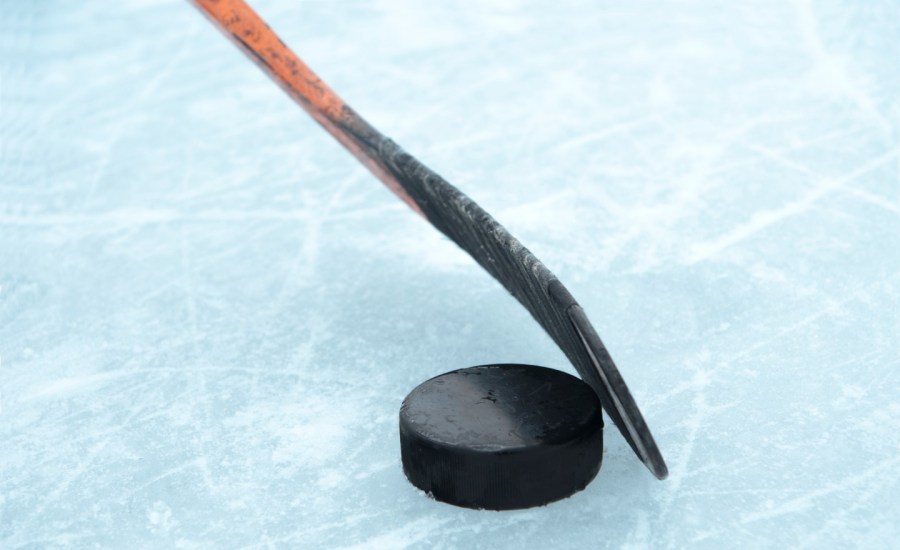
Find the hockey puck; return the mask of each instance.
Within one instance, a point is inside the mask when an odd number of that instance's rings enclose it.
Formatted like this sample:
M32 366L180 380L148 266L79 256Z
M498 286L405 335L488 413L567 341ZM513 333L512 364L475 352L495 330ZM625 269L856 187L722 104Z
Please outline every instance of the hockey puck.
M412 484L442 502L469 508L504 510L534 507L567 497L585 488L599 471L602 459L602 408L596 393L584 381L560 371L531 365L501 364L461 369L440 375L419 385L404 399L400 412L401 457L404 473Z

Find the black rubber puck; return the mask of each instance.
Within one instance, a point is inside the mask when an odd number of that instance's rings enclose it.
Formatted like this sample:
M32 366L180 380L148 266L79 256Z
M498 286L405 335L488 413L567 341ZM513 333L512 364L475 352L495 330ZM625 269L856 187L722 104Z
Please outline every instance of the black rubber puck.
M564 498L586 487L599 471L603 453L602 436L603 426L601 404L595 392L582 380L560 371L530 365L502 364L467 368L440 375L419 385L405 398L400 411L400 438L403 469L410 482L440 501L468 508L503 510L533 507Z

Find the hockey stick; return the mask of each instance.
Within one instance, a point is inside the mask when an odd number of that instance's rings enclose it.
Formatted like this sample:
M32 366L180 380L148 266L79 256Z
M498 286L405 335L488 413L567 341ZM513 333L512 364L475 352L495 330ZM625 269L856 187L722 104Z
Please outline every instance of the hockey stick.
M638 408L612 359L581 308L568 291L543 264L476 203L376 130L346 104L294 54L243 0L191 0L212 22L378 178L413 209L468 253L524 306L564 352L581 376L597 393L604 408L634 451L657 478L664 479L668 472L663 458Z

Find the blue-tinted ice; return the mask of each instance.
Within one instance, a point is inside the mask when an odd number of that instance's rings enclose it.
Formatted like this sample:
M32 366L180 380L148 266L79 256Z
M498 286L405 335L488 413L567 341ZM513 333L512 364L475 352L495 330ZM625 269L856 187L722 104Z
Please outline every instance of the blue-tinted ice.
M400 401L417 383L447 370L491 362L534 363L574 371L513 297L389 193L184 1L8 2L3 4L0 48L0 547L542 547L890 546L900 537L900 16L896 1L626 3L507 1L254 2L283 38L362 115L485 207L559 276L579 299L619 364L669 463L671 479L658 483L610 427L603 469L586 491L548 507L513 513L474 512L434 502L411 487L400 470L397 419Z

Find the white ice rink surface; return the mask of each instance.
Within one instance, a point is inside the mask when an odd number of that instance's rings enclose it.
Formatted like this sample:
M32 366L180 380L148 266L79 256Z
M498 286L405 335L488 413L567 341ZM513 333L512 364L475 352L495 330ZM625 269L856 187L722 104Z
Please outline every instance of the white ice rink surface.
M185 1L80 2L3 0L0 42L0 548L552 548L895 547L900 536L900 7L896 0L765 2L311 1L259 0L253 4L293 48L363 116L480 203L552 269L586 308L640 404L671 469L668 481L655 480L610 425L602 472L584 492L542 508L506 513L470 511L432 501L407 483L400 468L397 417L401 400L417 383L447 370L492 362L524 362L575 371L523 308L478 266L381 186Z

